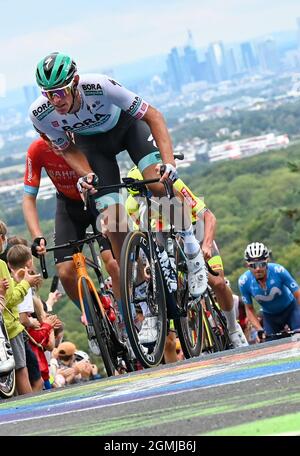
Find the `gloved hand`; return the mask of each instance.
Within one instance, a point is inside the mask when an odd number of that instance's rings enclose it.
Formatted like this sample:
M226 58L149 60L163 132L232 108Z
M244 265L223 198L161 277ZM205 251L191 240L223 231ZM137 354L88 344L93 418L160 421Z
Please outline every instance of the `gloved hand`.
M79 193L83 193L85 191L90 190L94 190L93 194L96 191L94 187L95 186L99 183L99 181L98 176L94 173L91 172L86 175L79 178L77 182L77 188L79 192Z
M37 258L40 256L38 255L42 255L46 253L46 248L47 242L45 238L41 236L35 238L31 246L31 249L32 255L36 257Z
M177 171L176 166L173 165L169 163L162 165L158 165L159 167L158 169L161 176L161 182L162 182L167 179L170 179L173 183L178 179L178 175Z

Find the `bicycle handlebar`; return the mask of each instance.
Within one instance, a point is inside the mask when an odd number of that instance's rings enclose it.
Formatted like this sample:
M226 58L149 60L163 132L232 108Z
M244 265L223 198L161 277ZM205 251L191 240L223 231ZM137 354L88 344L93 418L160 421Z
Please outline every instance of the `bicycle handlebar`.
M88 237L85 238L80 240L73 240L75 241L70 240L69 242L60 245L47 248L46 251L47 252L55 251L61 249L71 247L80 247L80 246L93 241L98 238L103 236L102 233L98 233L90 236L88 232ZM48 279L48 273L46 264L45 255L44 254L39 256L41 271L42 269L42 274L44 279Z
M289 337L295 334L300 334L300 329L296 329L294 330L283 330L276 333L266 334L266 340L273 338L273 339L277 338L277 339Z

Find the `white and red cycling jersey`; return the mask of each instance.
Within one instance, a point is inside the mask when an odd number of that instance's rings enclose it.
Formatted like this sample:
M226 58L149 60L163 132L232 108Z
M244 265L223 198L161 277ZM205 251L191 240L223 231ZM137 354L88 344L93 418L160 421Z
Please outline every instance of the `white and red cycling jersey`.
M69 166L61 155L57 155L53 149L41 137L32 143L27 151L25 172L24 177L24 192L36 197L39 190L42 169L44 168L59 193L63 194L64 196L73 200L82 200L76 186L77 181L79 177L71 167Z
M136 119L142 119L148 108L149 104L136 94L122 86L119 83L105 75L97 74L88 74L80 77L78 88L81 99L81 105L78 111L73 114L58 114L47 98L41 95L31 106L29 114L35 128L46 135L52 143L54 147L60 150L66 149L69 145L71 141L67 134L75 133L81 135L91 135L99 133L104 133L114 128L118 121L122 110L126 112Z

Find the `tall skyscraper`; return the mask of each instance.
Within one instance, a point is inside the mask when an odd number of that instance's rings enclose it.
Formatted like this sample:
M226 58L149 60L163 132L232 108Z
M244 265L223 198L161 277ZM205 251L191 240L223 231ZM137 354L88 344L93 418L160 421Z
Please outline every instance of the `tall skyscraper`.
M172 48L170 53L168 54L167 61L167 66L169 81L172 89L176 92L180 92L183 84L184 84L184 75L180 57L177 48Z
M275 41L272 37L268 37L263 41L258 44L257 48L259 63L263 70L268 70L276 72L279 68L280 64L279 56L277 46Z
M231 48L227 50L226 49L225 54L226 69L227 77L230 79L239 72L237 66L235 53L233 48Z
M223 80L227 79L226 60L224 48L223 44L220 40L219 42L215 42L210 44L206 54L209 74L212 82L219 82Z
M241 44L241 50L243 62L243 64L246 70L250 71L256 68L257 66L257 60L255 57L252 46L250 42L245 42Z
M200 79L200 68L196 50L190 46L188 44L184 49L183 62L185 77L186 82L191 82L196 81Z
M188 37L186 46L184 47L184 51L182 59L183 66L184 78L185 82L192 82L196 81L200 79L200 65L198 59L197 52L194 45L194 41L192 33L189 29L188 32Z

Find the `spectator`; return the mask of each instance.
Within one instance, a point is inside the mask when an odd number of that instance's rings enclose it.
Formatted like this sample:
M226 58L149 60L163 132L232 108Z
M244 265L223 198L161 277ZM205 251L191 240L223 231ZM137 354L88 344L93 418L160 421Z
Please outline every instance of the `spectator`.
M60 387L82 381L90 378L95 370L91 363L84 359L76 363L75 351L76 353L76 346L71 342L62 342L53 352L53 356L50 363L50 373L54 380L53 387Z
M26 266L23 279L16 285L9 273L6 263L2 260L0 260L0 279L6 290L5 296L6 302L6 307L4 308L3 315L4 320L12 348L15 363L16 381L16 388L19 395L33 392L29 381L28 372L26 365L26 359L25 346L23 336L24 327L20 322L17 306L24 298L30 287L36 285L40 277L37 275L30 275ZM7 228L4 222L0 221L0 253L5 252L7 245Z
M30 382L33 392L40 392L43 388L43 381L40 370L38 359L36 355L29 344L28 331L33 328L40 329L40 324L36 318L32 318L31 316L34 311L33 300L33 288L29 288L27 293L22 302L18 305L19 317L21 323L25 328L23 333L26 356L26 364ZM12 244L9 249L7 255L8 266L14 279L18 283L24 276L26 266L31 273L33 273L33 259L30 248L24 242L20 244ZM22 238L15 238L18 240L22 240Z
M6 305L5 295L7 288L7 284L5 284L4 280L0 280L0 338L0 375L10 372L14 368L15 364L13 354L9 342L6 337L2 330L2 325L1 321L3 317L2 318L2 314Z
M40 324L40 327L36 329L35 328L31 328L28 330L30 337L29 343L38 360L40 370L44 384L44 389L50 389L51 387L49 379L50 378L48 361L44 352L48 350L51 351L55 348L55 343L54 328L58 321L57 315L49 315L45 312L42 300L35 296L33 300L34 304L35 315Z

